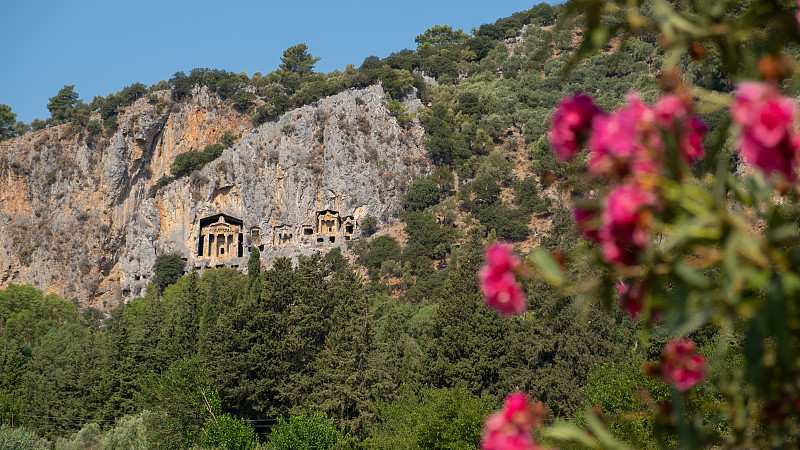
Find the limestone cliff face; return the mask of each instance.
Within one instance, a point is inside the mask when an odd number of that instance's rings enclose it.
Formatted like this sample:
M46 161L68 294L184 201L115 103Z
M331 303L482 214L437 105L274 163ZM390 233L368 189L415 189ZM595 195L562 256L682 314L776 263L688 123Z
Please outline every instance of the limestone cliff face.
M405 130L386 112L382 87L375 86L361 90L350 90L285 114L277 122L251 128L248 116L238 113L204 89L197 89L189 102L173 103L165 91L155 100L140 99L119 116L120 129L106 141L91 147L66 124L0 143L0 288L10 283L31 283L44 290L87 303L107 302L109 306L141 294L151 276L156 256L173 251L184 256L188 269L224 265L245 269L249 245L260 246L265 265L277 257L323 252L359 236L358 225L367 214L385 221L397 210L407 181L430 169L422 145L423 128L415 123ZM153 199L149 189L166 173L177 154L214 144L226 130L241 138L212 163L160 189ZM413 110L420 102L411 99L406 105ZM227 238L215 230L230 228Z

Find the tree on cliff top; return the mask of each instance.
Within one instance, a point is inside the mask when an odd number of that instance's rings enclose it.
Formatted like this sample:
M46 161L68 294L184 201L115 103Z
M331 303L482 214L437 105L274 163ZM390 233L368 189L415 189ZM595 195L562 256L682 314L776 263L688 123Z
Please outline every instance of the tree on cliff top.
M416 36L415 41L418 45L418 49L426 47L432 47L441 48L453 45L464 45L469 39L469 35L465 33L461 29L453 30L449 25L437 25L430 28L420 35Z
M312 74L314 65L321 59L319 57L315 58L308 52L308 48L305 43L301 43L288 48L288 49L283 52L283 57L281 58L282 64L279 65L280 69L285 72L296 73L302 76Z
M65 123L69 120L71 111L79 101L79 97L78 93L74 91L74 85L65 85L55 96L50 98L47 107L55 124L60 124Z
M4 104L0 104L0 141L13 137L15 134L13 127L15 126L16 120L16 114L13 113L11 107Z

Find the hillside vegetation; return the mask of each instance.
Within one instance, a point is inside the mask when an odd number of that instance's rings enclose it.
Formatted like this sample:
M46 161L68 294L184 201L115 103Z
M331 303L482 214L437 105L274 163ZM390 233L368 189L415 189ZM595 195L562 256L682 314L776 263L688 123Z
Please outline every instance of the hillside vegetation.
M86 139L100 139L114 130L116 113L137 98L169 88L175 102L190 96L198 83L232 103L256 125L274 120L285 112L349 88L380 83L392 99L387 106L402 126L418 119L425 127L425 145L436 168L427 176L410 182L398 215L403 230L376 229L374 220L363 227L367 239L352 241L346 258L339 249L293 262L281 257L265 270L254 247L246 275L224 268L182 276L179 256L162 255L147 294L113 310L111 317L26 286L11 285L0 294L0 421L16 427L15 436L62 448L112 448L126 439L142 448L226 447L309 448L476 448L485 418L509 392L521 390L548 404L549 420L586 424L590 406L602 404L609 416L636 409L638 415L612 423L613 435L644 447L652 445L656 419L646 404L670 401L669 384L641 373L642 362L657 360L666 335L642 343L635 335L643 325L617 309L606 310L535 280L522 284L529 303L526 313L506 321L484 306L476 281L486 243L508 241L524 254L538 247L571 264L565 270L576 281L604 276L604 267L572 256L592 245L579 239L571 210L570 195L595 193L583 175L585 152L566 165L556 164L545 133L560 97L587 92L607 112L621 105L632 89L651 103L670 79L662 74L666 57L654 32L632 37L619 33L598 51L570 66L587 28L584 15L564 15L564 7L542 4L466 33L446 26L435 26L417 37L418 47L382 58L368 56L360 67L322 75L313 71L315 60L303 43L285 50L281 68L262 77L199 68L153 86L135 85L86 105L65 86L48 125L68 123ZM683 82L711 91L729 92L734 86L712 50L701 58L684 60ZM717 421L713 407L720 393L709 385L684 405L688 411L709 411L707 429L731 425ZM716 345L719 328L707 323L690 334L703 352ZM189 173L218 148L181 159L174 175ZM427 106L416 115L405 111L399 100L415 91ZM703 115L711 139L723 116L717 111ZM741 363L741 351L731 351L725 364ZM12 133L25 133L25 126L16 124ZM646 16L654 14L647 5L640 11Z

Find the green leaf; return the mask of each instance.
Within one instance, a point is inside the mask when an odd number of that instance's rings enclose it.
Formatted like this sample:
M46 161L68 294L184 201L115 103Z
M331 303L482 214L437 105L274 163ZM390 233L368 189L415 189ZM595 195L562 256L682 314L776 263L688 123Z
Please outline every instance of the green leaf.
M674 264L674 270L677 276L681 278L685 282L691 286L698 289L708 289L711 285L709 280L695 269L684 262L685 261L680 260Z
M628 450L632 448L615 439L605 427L598 417L589 410L586 415L587 422L590 429L605 449L612 450Z
M535 249L532 255L533 261L539 269L544 280L555 287L561 287L565 282L565 278L560 266L553 257L550 252L543 248L540 247Z
M540 431L540 435L547 440L553 440L561 442L568 442L575 443L584 447L594 449L601 448L600 443L589 435L588 433L571 423L561 423L552 426Z

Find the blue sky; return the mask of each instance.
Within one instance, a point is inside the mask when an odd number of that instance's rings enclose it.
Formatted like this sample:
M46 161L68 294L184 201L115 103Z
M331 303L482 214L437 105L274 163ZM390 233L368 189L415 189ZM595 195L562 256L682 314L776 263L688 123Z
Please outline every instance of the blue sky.
M315 70L326 72L344 68L349 63L359 66L365 57L372 55L383 57L405 48L415 48L414 37L432 26L446 24L469 32L472 28L532 7L542 0L456 1L423 0L385 1L378 0L298 1L151 1L125 2L109 0L39 1L35 0L21 1L5 0L0 11L0 27L8 42L2 53L0 73L0 104L9 104L19 120L30 122L35 118L48 118L47 102L64 85L74 85L81 98L88 103L97 95L105 96L137 81L149 85L170 77L177 71L188 72L198 66L252 74L259 71L265 74L277 68L284 49L304 41L314 56L322 57Z

